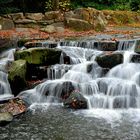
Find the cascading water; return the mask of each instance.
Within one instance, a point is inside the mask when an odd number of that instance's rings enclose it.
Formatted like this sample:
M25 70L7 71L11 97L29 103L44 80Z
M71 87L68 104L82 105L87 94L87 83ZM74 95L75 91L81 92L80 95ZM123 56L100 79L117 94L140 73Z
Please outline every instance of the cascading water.
M30 99L30 103L39 102L47 102L54 101L51 97L55 96L55 99L59 99L62 96L63 92L70 92L73 90L79 90L88 101L88 106L90 109L94 108L106 108L110 109L117 108L140 108L140 86L139 88L140 82L140 72L139 74L140 64L130 63L130 58L133 53L134 55L134 50L137 40L130 41L121 41L118 45L118 51L124 54L124 59L123 63L113 68L108 72L106 76L103 76L103 69L96 63L95 58L104 52L91 48L90 45L88 49L88 43L86 43L86 47L79 47L79 42L65 43L60 43L62 46L58 44L58 48L62 50L64 54L62 57L67 56L70 58L70 65L66 64L61 64L64 63L63 58L61 58L60 62L61 63L50 67L48 71L49 79L53 79L45 82L39 85L33 89L27 91L21 92L19 96ZM26 94L29 92L31 94ZM65 46L62 45L69 45ZM128 54L129 51L129 56Z
M8 68L10 65L10 64L14 59L14 55L15 49L11 49L11 50L6 51L1 54L0 57L0 100L5 98L8 97L12 96L11 90L8 80L8 73L7 75Z

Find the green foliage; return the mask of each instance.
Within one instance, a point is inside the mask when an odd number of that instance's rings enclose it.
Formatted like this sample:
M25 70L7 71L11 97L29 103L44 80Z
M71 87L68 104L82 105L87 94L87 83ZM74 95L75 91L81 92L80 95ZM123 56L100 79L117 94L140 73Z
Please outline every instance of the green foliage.
M46 11L50 11L50 10L57 10L57 8L59 8L59 10L61 10L61 11L68 11L70 8L71 5L70 5L70 0L57 0L55 1L55 0L48 0L46 1L46 6L45 9L46 9ZM55 3L55 5L54 4ZM56 7L58 7L56 8Z
M14 6L13 1L14 0L0 0L0 14L5 14L15 12L17 12L19 10Z
M138 0L131 0L130 6L132 11L140 11L140 1Z
M0 14L3 14L15 12L36 12L40 12L44 13L46 11L55 10L68 11L68 10L83 7L90 7L95 8L100 10L104 9L115 10L125 10L140 11L140 0L0 0Z

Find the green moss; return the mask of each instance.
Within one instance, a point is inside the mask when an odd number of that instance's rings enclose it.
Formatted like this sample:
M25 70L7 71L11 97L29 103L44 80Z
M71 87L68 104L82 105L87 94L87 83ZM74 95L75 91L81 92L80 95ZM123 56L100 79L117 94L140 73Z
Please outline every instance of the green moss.
M25 60L16 60L18 61L14 61L11 66L9 70L8 80L9 79L10 80L14 80L15 76L18 76L24 79L25 80L26 75L26 71L27 67L26 62Z
M21 59L25 60L30 64L35 64L42 65L44 64L49 65L59 63L60 55L61 55L61 51L57 49L41 48L30 48L30 49L19 51L18 50L15 54L15 58L16 60Z
M11 66L8 73L8 78L11 88L12 92L15 96L19 94L18 93L25 89L27 87L26 78L27 67L26 62L25 60L16 60L18 61L14 61Z

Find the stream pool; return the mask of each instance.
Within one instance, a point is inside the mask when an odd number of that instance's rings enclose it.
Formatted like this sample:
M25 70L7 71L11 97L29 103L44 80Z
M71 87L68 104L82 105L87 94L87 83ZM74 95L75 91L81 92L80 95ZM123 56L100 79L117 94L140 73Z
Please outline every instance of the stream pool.
M140 110L134 109L124 110L105 110L101 109L89 110L82 110L78 111L70 110L65 109L62 105L55 105L49 106L49 108L47 104L36 104L31 106L28 112L17 118L13 122L6 126L0 128L0 139L3 140L59 140L140 140Z

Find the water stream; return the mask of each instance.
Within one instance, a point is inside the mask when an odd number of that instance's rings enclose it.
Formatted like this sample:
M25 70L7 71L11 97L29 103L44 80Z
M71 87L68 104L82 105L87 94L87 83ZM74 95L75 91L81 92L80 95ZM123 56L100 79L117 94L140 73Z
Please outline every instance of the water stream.
M29 112L19 119L4 128L1 129L0 137L4 139L9 137L12 139L25 139L40 140L46 139L55 140L94 140L92 139L101 140L140 140L140 70L140 64L136 63L131 63L131 58L134 52L137 40L127 41L119 41L117 52L123 53L123 63L109 70L107 74L103 75L103 68L100 67L95 60L97 56L103 54L104 52L94 47L94 42L79 43L77 42L64 42L59 44L58 48L62 50L63 54L61 55L60 64L49 67L47 72L48 78L45 82L40 84L33 89L24 91L18 95L27 101L31 104ZM64 109L62 102L60 98L64 91L70 91L73 90L79 90L88 101L88 109L78 111L74 110ZM64 64L63 56L65 55L70 58L70 64Z

